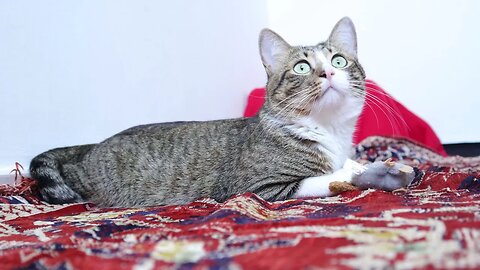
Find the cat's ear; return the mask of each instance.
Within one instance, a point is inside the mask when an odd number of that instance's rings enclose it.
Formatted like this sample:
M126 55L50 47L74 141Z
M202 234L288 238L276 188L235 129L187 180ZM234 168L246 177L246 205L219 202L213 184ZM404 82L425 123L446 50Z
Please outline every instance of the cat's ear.
M357 38L355 28L353 23L349 17L345 17L338 21L333 29L328 40L328 42L338 47L342 50L352 55L357 56Z
M287 54L291 47L284 39L277 34L271 30L267 29L263 29L260 34L259 39L259 46L261 58L268 75L272 74L277 69L285 55Z

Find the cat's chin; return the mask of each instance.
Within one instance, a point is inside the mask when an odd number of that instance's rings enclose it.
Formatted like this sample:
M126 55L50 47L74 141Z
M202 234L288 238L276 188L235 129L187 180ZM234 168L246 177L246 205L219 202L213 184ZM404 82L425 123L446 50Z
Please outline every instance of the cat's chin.
M321 95L313 102L312 107L312 114L321 114L321 115L334 113L335 112L343 111L345 106L350 107L355 103L355 106L361 102L359 99L354 97L344 90L340 90L334 87L329 87L328 89L323 91L322 95ZM352 110L355 108L351 108Z
M324 107L339 106L339 105L345 97L345 96L342 92L342 91L337 89L332 86L330 86L324 90L321 96L319 96L315 102L317 106Z

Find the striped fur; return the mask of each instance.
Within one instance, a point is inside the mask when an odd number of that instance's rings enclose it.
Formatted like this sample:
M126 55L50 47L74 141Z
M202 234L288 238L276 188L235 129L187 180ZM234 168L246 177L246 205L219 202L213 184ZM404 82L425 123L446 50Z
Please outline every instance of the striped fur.
M91 201L101 206L113 206L122 207L185 203L200 197L212 197L220 202L237 193L253 192L268 200L281 200L293 197L305 179L332 173L347 156L355 123L364 101L363 87L364 73L356 58L356 39L354 54L338 34L346 29L355 32L349 18L344 18L336 25L328 41L312 46L290 46L271 30L263 30L260 36L260 52L268 76L266 101L257 117L200 122L183 122L152 124L134 127L113 136L98 144L55 149L39 155L32 160L30 168L32 176L39 181L43 198L52 203ZM331 69L330 58L340 52L350 63L345 69L336 71L331 82L334 88L325 89L325 69ZM293 71L294 65L300 61L308 61L312 68L311 74L299 75ZM336 82L337 77L345 80Z

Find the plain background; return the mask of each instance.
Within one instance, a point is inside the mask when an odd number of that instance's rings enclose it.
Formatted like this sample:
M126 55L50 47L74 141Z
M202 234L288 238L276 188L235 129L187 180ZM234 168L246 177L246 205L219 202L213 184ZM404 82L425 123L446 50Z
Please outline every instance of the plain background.
M22 1L0 1L0 117L0 175L8 173L16 160L27 166L34 155L54 147L97 142L130 126L146 123L185 120L207 120L242 116L250 89L264 86L266 79L258 54L257 41L259 31L266 26L272 28L293 44L315 44L325 39L336 22L343 16L349 15L356 25L359 39L359 56L369 78L374 79L400 101L431 124L444 143L480 142L480 134L476 106L479 96L476 86L480 60L480 37L476 26L480 25L480 2L473 0L448 1L444 0L402 1L365 0L334 1L254 0L146 1L106 0L48 1L26 0Z

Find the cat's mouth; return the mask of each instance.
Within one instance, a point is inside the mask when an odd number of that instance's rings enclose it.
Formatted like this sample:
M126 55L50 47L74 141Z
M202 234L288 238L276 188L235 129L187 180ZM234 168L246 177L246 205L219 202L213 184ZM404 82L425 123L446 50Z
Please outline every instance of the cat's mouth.
M317 99L318 99L322 98L325 94L331 91L337 91L336 88L335 88L331 85L327 85L326 87L322 87L321 89L321 93L318 97Z
M336 90L333 86L329 86L324 90L324 94L325 93L328 91L335 91Z
M338 102L342 100L343 94L341 88L340 89L334 86L330 85L326 85L326 87L321 87L321 92L317 97L313 103L317 104L322 107L326 105L338 104Z
M321 100L327 98L325 99L330 100L330 98L324 96L338 96L336 95L340 94L341 90L333 85L333 83L328 81L323 81L319 86L317 92L318 90L318 94L317 96L314 100L315 103L321 102Z
M321 88L323 93L322 95L329 91L336 90L336 89L331 82L327 80L326 82L325 80L323 84L322 82Z

